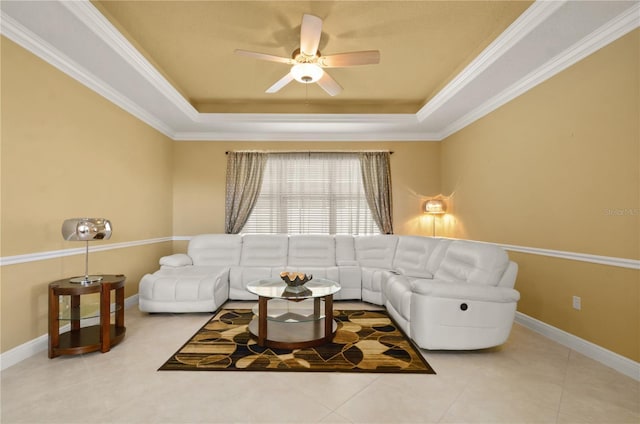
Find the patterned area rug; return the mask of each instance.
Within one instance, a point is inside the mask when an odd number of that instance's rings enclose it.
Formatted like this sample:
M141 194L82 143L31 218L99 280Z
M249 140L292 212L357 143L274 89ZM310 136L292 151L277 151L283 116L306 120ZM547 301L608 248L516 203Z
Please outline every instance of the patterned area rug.
M358 372L422 373L435 374L435 372L413 345L396 326L385 311L339 310L334 311L334 319L339 323L332 343L313 348L286 350L260 347L246 328L253 317L251 310L239 309L222 309L208 322L177 352L158 370L212 371L225 370L238 371L242 370L253 371Z

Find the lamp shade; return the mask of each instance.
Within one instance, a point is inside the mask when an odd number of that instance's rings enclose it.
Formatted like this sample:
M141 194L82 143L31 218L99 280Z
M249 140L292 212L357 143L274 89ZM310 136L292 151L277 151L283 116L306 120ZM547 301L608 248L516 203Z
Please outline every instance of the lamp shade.
M293 66L290 71L291 74L296 81L303 83L313 83L319 80L322 76L324 72L322 68L316 64L310 63L298 63Z
M62 227L62 235L65 240L72 241L86 241L108 239L111 237L111 224L109 220L102 218L72 218L64 220Z
M438 199L431 199L425 203L425 212L429 214L444 214L446 211L446 206L442 200Z

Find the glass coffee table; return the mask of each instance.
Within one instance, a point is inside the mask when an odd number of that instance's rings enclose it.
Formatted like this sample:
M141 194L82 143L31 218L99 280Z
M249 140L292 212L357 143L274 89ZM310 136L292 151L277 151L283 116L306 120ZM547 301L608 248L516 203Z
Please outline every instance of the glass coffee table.
M302 286L296 287L289 287L280 277L251 281L247 286L247 290L259 297L258 303L253 310L255 316L248 326L250 333L256 337L258 345L281 349L297 349L317 346L330 342L337 328L337 324L333 318L333 295L341 289L340 285L335 281L319 278L314 278ZM324 300L324 308L321 308L321 300Z

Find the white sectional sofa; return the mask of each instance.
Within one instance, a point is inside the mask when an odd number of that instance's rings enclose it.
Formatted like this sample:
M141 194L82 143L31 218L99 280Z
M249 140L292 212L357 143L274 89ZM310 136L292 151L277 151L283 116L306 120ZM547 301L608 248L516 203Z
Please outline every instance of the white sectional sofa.
M253 280L277 276L283 271L305 272L339 282L343 289L334 296L336 300L357 299L385 307L394 320L419 347L427 349L478 349L501 345L508 338L514 318L519 294L514 288L517 266L500 247L486 243L415 236L380 235L376 236L318 235L245 235L209 234L192 237L186 254L176 254L160 258L160 270L142 277L139 289L139 309L148 312L213 312L229 300L257 300L256 296L246 291L246 285Z

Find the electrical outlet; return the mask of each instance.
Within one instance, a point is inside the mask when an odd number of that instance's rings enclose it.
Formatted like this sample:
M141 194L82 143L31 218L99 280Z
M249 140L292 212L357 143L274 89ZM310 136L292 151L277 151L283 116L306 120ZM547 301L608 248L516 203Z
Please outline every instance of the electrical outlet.
M581 310L581 297L577 296L573 296L572 302L573 308L577 310Z

